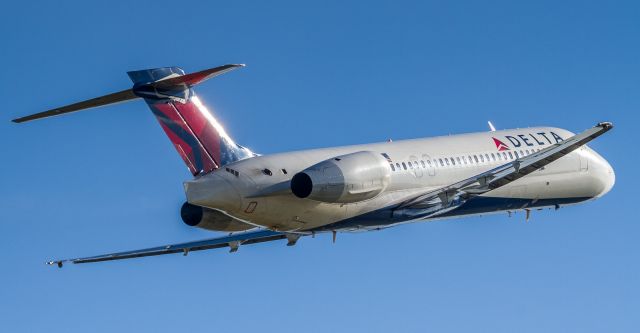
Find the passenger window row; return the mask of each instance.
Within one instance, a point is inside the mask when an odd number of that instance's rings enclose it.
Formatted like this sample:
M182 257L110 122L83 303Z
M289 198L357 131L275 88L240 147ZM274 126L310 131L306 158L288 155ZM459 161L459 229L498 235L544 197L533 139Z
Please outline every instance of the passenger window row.
M473 165L505 163L532 154L541 150L542 149L526 149L526 150L485 153L468 154L459 156L434 158L431 160L417 160L402 162L391 163L389 164L392 171L396 171L409 170L421 168L424 169L434 167L449 167L469 165Z

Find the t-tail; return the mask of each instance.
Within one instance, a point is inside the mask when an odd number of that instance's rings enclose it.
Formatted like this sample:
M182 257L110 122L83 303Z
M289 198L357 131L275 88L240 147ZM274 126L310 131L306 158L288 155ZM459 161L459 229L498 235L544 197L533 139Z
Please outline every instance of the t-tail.
M12 120L19 123L131 100L142 98L150 108L158 121L191 172L195 176L207 173L231 162L255 156L250 150L235 143L197 96L192 87L208 79L245 65L230 64L198 72L187 74L181 69L177 67L167 67L127 72L134 84L133 88L28 116Z

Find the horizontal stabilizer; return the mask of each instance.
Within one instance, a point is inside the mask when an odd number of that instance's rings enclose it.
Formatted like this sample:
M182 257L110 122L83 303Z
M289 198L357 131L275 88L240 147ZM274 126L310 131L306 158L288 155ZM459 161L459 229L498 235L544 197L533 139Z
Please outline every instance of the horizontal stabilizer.
M59 115L78 111L127 101L138 98L130 88L122 91L103 96L80 102L46 111L11 120L16 123L20 123Z
M11 120L16 123L20 123L78 111L122 102L140 98L159 100L171 99L179 101L184 104L190 98L189 88L211 78L225 73L236 68L246 66L243 64L229 64L189 74L177 74L158 80L152 80L135 85L134 88L125 90L58 108ZM146 71L129 72L131 73L138 73ZM184 73L181 69L180 73Z
M229 64L197 72L175 77L165 79L147 84L159 90L169 90L181 85L185 84L189 87L194 86L204 81L219 75L223 74L239 67L244 67L244 64Z

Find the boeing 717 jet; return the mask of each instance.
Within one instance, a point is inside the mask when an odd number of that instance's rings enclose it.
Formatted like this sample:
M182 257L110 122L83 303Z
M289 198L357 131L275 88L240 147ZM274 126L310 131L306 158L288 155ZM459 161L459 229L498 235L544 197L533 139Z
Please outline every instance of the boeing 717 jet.
M377 230L412 222L431 221L489 213L523 211L528 219L531 210L567 206L599 198L611 190L616 177L609 162L585 144L613 128L610 122L602 122L578 134L557 127L535 127L356 145L261 155L235 142L198 97L192 87L208 79L245 65L231 64L189 74L176 66L128 72L133 88L13 120L19 123L140 98L146 102L193 177L184 182L186 200L181 209L182 220L189 226L226 233L222 236L203 240L73 259L51 260L49 264L61 267L68 262L77 264L176 253L222 248L235 252L242 246L269 241L284 240L292 247L301 237L330 232L335 242L336 233Z

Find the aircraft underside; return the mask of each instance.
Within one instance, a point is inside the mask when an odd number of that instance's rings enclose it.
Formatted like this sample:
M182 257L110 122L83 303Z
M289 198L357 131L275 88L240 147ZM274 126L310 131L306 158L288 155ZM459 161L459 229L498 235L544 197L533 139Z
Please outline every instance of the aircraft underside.
M435 221L448 218L464 217L471 215L477 215L490 214L502 212L512 212L550 208L557 209L563 206L580 203L593 198L587 197L564 198L550 199L535 199L492 197L484 196L486 197L476 197L466 202L457 208L446 213L441 214L436 217L418 218L394 218L393 213L393 207L387 207L358 216L339 221L313 230L315 232L340 231L346 232L353 231L362 231L382 229L406 223L415 222L424 222Z

